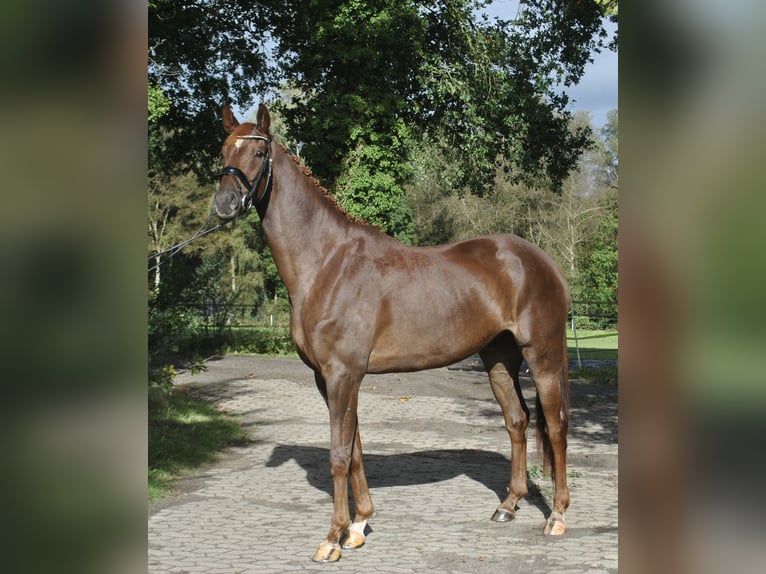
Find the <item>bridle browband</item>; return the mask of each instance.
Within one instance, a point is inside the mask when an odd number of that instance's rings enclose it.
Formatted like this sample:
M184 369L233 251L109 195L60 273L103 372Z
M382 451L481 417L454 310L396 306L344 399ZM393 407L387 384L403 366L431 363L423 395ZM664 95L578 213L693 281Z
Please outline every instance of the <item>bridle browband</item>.
M270 155L272 138L259 135L242 135L236 139L257 140L261 140L267 142L267 147L261 167L252 184L248 181L247 177L239 168L232 166L225 166L217 175L219 179L225 176L231 176L235 179L238 190L242 196L240 206L240 214L244 215L255 205L256 210L260 217L264 217L269 202L272 184L272 159ZM267 171L267 179L263 193L259 200L255 195L263 177ZM245 187L246 193L243 193L240 184Z

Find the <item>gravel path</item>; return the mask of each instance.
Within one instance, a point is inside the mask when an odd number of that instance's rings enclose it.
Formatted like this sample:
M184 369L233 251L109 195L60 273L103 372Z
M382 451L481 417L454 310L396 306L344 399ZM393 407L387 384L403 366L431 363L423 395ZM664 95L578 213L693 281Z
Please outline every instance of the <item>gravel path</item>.
M567 517L569 529L564 537L544 537L542 531L552 495L552 481L532 474L533 487L512 523L500 524L488 520L504 495L508 480L510 445L499 408L478 360L467 360L447 368L407 374L367 376L362 385L359 410L366 469L377 514L369 521L372 530L363 549L344 551L342 561L332 565L315 565L309 558L328 530L333 501L328 459L329 426L325 406L314 386L312 372L297 360L234 356L209 362L207 371L196 375L180 373L176 382L217 403L221 409L239 416L253 438L249 445L227 449L216 463L181 481L177 493L149 507L149 572L160 574L198 574L314 571L392 573L426 572L463 573L594 573L617 572L617 386L571 381L572 403L568 458L572 502ZM534 388L527 378L522 383L529 407L534 409ZM530 453L534 453L534 433L530 430ZM531 454L531 469L540 468Z

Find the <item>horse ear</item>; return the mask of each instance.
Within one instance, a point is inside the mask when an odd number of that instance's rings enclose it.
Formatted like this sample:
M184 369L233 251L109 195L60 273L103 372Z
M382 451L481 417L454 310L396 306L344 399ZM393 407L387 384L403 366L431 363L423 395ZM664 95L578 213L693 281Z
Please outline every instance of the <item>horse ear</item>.
M223 120L224 128L227 133L232 133L239 124L239 122L234 115L230 107L227 105L223 107Z
M270 124L270 117L269 112L267 108L264 104L260 104L258 109L257 116L257 125L260 130L261 131L266 134L269 134Z

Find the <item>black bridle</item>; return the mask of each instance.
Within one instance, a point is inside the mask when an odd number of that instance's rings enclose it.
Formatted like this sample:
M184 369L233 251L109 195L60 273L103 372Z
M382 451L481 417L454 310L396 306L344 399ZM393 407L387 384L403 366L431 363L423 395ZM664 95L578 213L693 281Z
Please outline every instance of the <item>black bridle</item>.
M270 156L271 145L272 138L258 135L243 135L237 139L258 140L266 141L267 145L262 165L258 173L251 184L245 175L239 168L232 166L225 166L217 175L219 179L225 176L232 176L235 180L239 192L241 196L240 210L240 214L245 215L254 204L257 212L262 219L267 209L270 197L272 184L272 159ZM267 178L263 193L260 198L257 198L256 193L265 174ZM247 192L243 193L242 185Z

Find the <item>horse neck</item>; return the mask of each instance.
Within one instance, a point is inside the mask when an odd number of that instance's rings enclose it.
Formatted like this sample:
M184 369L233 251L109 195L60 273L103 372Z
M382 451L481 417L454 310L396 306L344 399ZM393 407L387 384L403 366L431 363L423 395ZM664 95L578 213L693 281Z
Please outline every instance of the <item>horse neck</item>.
M315 184L290 157L286 152L276 146L273 155L273 188L268 207L262 221L263 229L279 272L290 296L294 299L304 290L309 288L315 276L336 247L360 232L364 233L365 226L352 222L333 205L329 201Z

